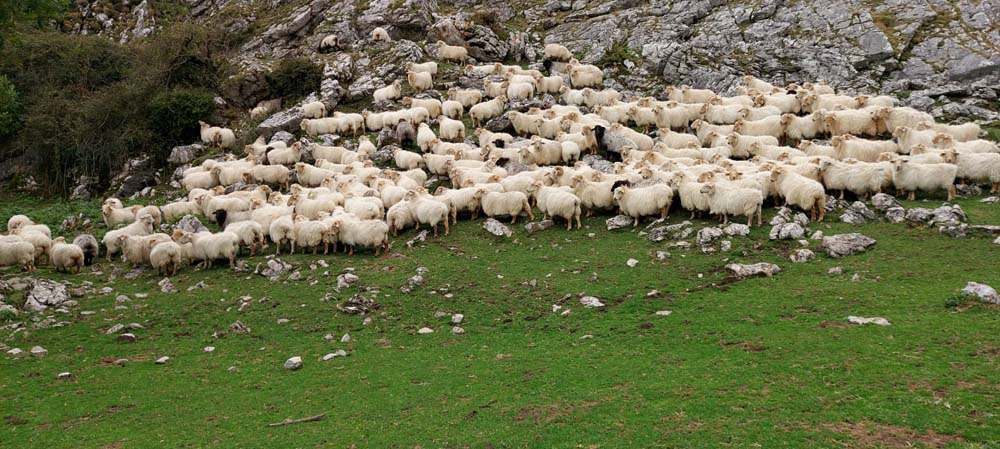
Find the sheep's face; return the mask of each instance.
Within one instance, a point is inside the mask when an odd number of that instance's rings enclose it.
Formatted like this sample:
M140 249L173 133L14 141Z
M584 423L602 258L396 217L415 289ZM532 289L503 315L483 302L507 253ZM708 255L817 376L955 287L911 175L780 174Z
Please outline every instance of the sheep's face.
M700 190L700 193L707 195L713 195L715 192L715 188L714 184L707 184L703 186L702 186Z
M613 198L616 202L621 201L624 197L626 193L626 188L622 187L618 187L620 188L615 189L613 193Z
M892 136L898 138L902 138L906 136L909 132L909 128L901 126L901 127L894 128Z

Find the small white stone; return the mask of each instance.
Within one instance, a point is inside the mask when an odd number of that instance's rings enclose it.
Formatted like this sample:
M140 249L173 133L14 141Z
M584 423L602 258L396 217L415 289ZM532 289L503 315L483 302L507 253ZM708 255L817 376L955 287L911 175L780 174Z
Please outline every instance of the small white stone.
M329 333L323 336L324 340L329 341L331 341L335 339L336 337Z
M560 313L561 316L567 316L571 314L572 313L571 309L567 309Z
M553 313L558 312L563 307L557 304L553 304L552 307L552 311Z
M68 372L62 372L57 374L57 379L60 380L68 380L73 378L74 377L72 373Z
M672 314L672 311L668 310L662 310L655 312L655 315L662 316L667 316Z
M373 321L372 317L366 317L363 321L362 325L366 326L370 325Z
M451 317L451 323L456 325L462 323L464 319L464 315L459 313L460 314L453 314Z
M169 362L170 358L170 357L165 356L158 358L155 362L155 364L161 365L166 363Z
M456 335L460 335L465 333L466 332L463 328L458 326L454 326L451 330L451 333Z
M580 303L584 306L590 308L598 308L606 306L599 298L591 296L585 296L580 299Z
M30 349L30 354L34 357L44 357L48 355L48 351L44 348L40 346L35 346Z
M216 348L212 346L207 346L203 348L203 352L209 353L214 351Z
M288 358L284 364L284 368L288 370L296 370L300 369L303 365L302 358L298 356Z
M8 349L7 354L8 354L16 356L19 355L24 352L24 351L19 348L14 348L9 350Z
M424 327L423 327L418 330L418 334L429 334L434 332L434 330L430 328Z
M348 334L344 334L341 339L340 342L343 343L348 343L352 341L352 337Z
M639 261L635 259L631 258L626 261L626 265L630 267L634 267L638 265Z
M285 324L289 322L290 320L286 318L280 318L278 319L277 320L277 324Z
M871 317L849 316L848 320L850 323L863 325L866 324L875 324L881 326L888 326L892 324L886 319L882 317Z

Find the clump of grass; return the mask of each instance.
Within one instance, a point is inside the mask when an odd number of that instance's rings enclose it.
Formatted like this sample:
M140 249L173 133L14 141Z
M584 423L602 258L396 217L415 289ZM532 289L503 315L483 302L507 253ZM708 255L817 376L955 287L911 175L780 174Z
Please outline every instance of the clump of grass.
M631 61L634 63L640 62L641 58L635 50L629 47L625 39L614 43L611 47L607 49L605 53L599 61L595 64L602 67L611 66L623 67L626 61Z

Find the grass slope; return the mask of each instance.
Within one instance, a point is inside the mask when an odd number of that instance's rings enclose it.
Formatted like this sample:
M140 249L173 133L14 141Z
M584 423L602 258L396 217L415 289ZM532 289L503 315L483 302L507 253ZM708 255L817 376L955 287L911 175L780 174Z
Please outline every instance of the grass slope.
M528 236L518 225L510 242L487 237L478 222L461 221L450 236L405 248L413 230L394 240L398 258L326 256L330 269L309 270L313 256L283 257L303 271L303 281L276 281L219 268L201 272L188 268L173 279L180 293L161 295L151 272L133 281L92 275L64 276L42 269L42 276L113 287L114 295L84 298L66 327L3 332L4 343L24 349L40 344L51 352L46 358L0 356L0 448L146 447L600 448L621 447L830 447L994 447L1000 439L1000 312L983 304L950 311L943 304L971 279L1000 287L1000 247L982 239L949 239L930 229L889 224L849 225L830 220L811 228L828 234L859 231L879 241L868 253L839 260L822 257L801 265L786 261L797 242L767 242L767 227L733 239L733 251L709 255L648 242L630 231L605 232L603 216L587 219L583 231L554 229ZM336 275L351 266L362 279L354 288L334 295L340 300L370 288L381 305L369 326L320 299L336 285ZM94 214L94 202L40 204L14 198L0 206L0 217L27 211L51 224L72 210ZM785 270L775 276L722 284L726 262L776 262ZM961 200L973 223L1000 223L1000 206ZM103 331L115 323L142 323L138 343L118 343ZM425 285L409 295L398 290L420 265L430 269ZM884 316L893 322L890 327L844 325L847 315ZM434 318L434 311L465 313L465 335L451 335L447 317ZM605 309L583 309L575 296L583 292L606 299ZM238 319L252 328L252 334L212 337ZM324 421L269 428L268 423L326 413ZM305 366L295 373L281 368L285 359L298 355ZM149 293L116 309L115 294ZM352 356L321 362L319 356L344 348ZM239 313L237 297L253 295L254 303ZM556 303L573 311L567 317L551 311ZM63 370L75 374L74 381L55 380ZM131 360L124 368L108 363L121 357ZM166 366L152 363L163 354L172 358ZM662 249L673 255L664 262L654 256ZM436 330L432 335L417 335L423 325ZM209 289L185 291L202 280ZM344 332L353 336L351 344L338 342ZM843 267L843 275L827 274L833 266ZM626 267L628 257L641 261L636 268ZM671 316L654 316L657 310L672 310ZM20 276L14 269L5 269L4 277ZM653 288L665 295L647 299Z

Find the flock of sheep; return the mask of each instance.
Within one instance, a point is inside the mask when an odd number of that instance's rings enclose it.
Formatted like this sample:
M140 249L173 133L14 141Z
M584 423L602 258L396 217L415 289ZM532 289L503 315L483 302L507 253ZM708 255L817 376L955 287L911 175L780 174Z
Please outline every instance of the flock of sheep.
M565 46L546 45L544 71L500 64L465 65L466 76L482 77L482 89L449 88L446 99L403 97L401 79L374 91L375 104L398 106L385 112L329 113L322 102L302 104L302 131L309 136L333 134L356 137L356 148L259 140L245 147L245 158L230 154L185 170L181 183L188 196L165 205L125 207L114 197L103 203L102 214L108 230L102 241L107 259L120 252L131 264L147 264L170 275L187 260L207 266L222 258L232 265L242 247L255 255L269 240L276 250L307 251L372 248L377 255L388 248L389 235L414 226L444 227L445 236L460 214L534 218L533 206L547 218L565 219L567 230L580 225L581 212L617 210L638 222L642 216L666 217L675 203L695 216L707 212L726 222L732 215L760 225L762 207L767 198L810 212L813 220L823 220L826 191L864 196L891 189L909 194L945 190L951 200L957 178L1000 188L1000 148L980 138L978 124L940 125L927 113L896 105L890 96L840 95L823 82L777 87L748 75L734 97L688 87L667 87L664 102L650 97L624 99L618 91L602 88L602 69L578 62ZM86 234L69 243L22 215L8 221L9 235L0 238L0 265L18 264L29 270L45 255L57 270L78 271L99 253L98 241ZM187 215L206 216L220 224L222 232L158 234L159 224ZM402 148L394 151L395 168L377 168L369 158L378 149L364 134L391 129ZM409 63L406 81L418 93L434 89L438 62ZM202 124L202 141L232 150L237 142L233 131ZM549 93L562 101L546 109L508 110L511 102ZM437 42L439 60L468 63L467 49ZM581 162L581 155L599 153L617 160L608 174ZM512 133L489 131L479 126L506 113ZM426 191L429 176L451 184ZM469 140L462 119L467 114L476 129ZM227 186L243 183L251 189L225 193ZM372 39L387 40L389 35L376 29ZM305 149L310 150L314 163L303 162Z

